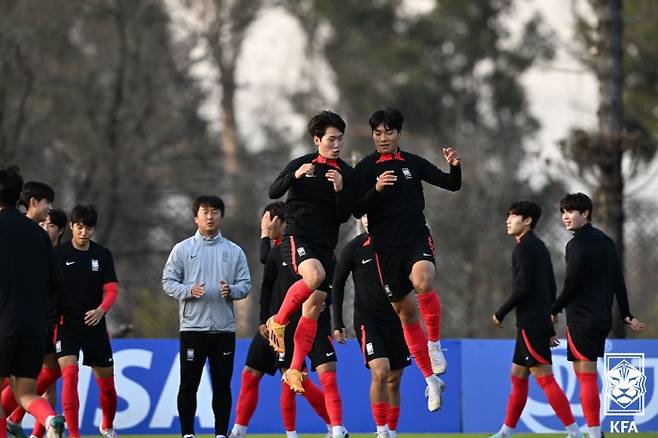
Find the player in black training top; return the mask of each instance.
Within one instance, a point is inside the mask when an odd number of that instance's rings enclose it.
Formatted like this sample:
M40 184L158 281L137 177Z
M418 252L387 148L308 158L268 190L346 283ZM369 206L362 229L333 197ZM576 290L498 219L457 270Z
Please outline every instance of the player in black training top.
M55 349L62 372L62 403L68 429L72 438L80 438L78 415L79 408L78 387L78 357L82 349L84 356L84 365L92 366L100 391L100 406L103 414L100 429L101 435L107 438L113 438L117 436L112 425L117 407L117 396L114 383L113 356L105 321L105 315L116 301L117 293L117 281L112 254L110 250L92 241L97 221L97 212L93 206L75 205L70 214L70 226L72 233L72 240L57 247L56 252L63 277L63 287L58 300L62 317L57 329Z
M35 223L21 214L16 207L23 185L23 180L16 167L0 168L0 381L10 377L12 390L3 401L4 407L8 403L22 406L47 428L49 438L63 437L64 419L57 416L48 402L35 394L36 378L40 371L45 351L48 322L48 308L49 296L58 289L59 278L55 259L46 233ZM4 408L0 405L0 434L5 435L7 427Z
M345 123L339 115L329 111L323 111L311 118L308 128L318 152L305 155L290 162L271 185L269 192L270 198L277 199L288 193L286 200L286 231L281 247L284 259L291 269L302 278L291 286L278 313L267 321L271 345L279 352L285 352L284 332L290 316L302 305L302 316L295 332L294 353L291 366L284 375L285 380L298 394L303 392L303 375L301 368L305 357L310 351L317 332L317 322L332 282L334 263L334 249L337 243L339 227L352 213L354 201L353 169L338 157L342 148Z
M446 371L447 365L440 346L440 300L433 285L435 273L434 244L426 223L423 211L425 206L422 183L425 182L455 192L461 188L461 174L460 157L455 149L443 148L443 155L450 167L450 172L446 173L422 157L402 150L398 147L401 136L403 117L400 111L393 107L374 112L369 121L376 149L373 153L363 158L355 168L359 186L355 212L356 217L368 214L369 230L382 285L401 320L406 342L410 351L427 382L428 410L437 411L442 405L441 392L445 385L434 374L440 375ZM418 319L418 306L428 332L426 337Z
M628 327L634 331L644 330L644 324L640 322L630 313L628 297L621 264L619 260L614 242L604 233L591 225L593 205L591 199L583 193L573 193L565 196L560 202L563 223L567 230L575 234L566 247L566 274L563 290L551 309L551 314L554 321L563 309L567 308L567 338L568 344L567 359L571 361L580 384L580 399L590 435L599 437L600 431L600 404L597 377L596 359L604 355L605 339L612 326L612 311L613 297L616 297L622 318Z
M344 247L337 265L334 279L332 297L334 337L341 343L345 343L346 339L345 325L342 316L345 283L351 273L354 284L354 327L364 358L364 362L371 372L370 399L378 438L395 438L400 409L400 386L403 369L411 364L411 357L405 342L400 320L387 298L380 283L371 245L371 240L367 233L368 227L367 215L361 217L361 223L366 231L353 239Z
M512 254L512 274L513 284L512 293L508 299L492 317L495 325L500 328L505 316L515 308L516 314L517 337L511 372L512 388L509 398L506 417L502 428L490 438L506 438L512 436L527 400L528 390L528 380L530 373L535 377L539 385L544 391L550 404L567 429L568 437L582 437L571 411L568 399L553 377L550 347L558 346L552 323L548 314L555 298L556 288L552 264L549 252L543 242L534 232L541 215L541 207L532 201L518 201L510 205L506 222L507 234L515 238L517 243Z

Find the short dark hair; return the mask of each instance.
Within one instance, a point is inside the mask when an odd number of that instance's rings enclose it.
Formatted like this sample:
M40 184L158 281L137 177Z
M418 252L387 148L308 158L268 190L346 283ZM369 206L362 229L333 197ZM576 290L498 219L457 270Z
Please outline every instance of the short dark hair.
M194 199L193 206L193 213L194 217L196 217L201 206L209 206L216 209L219 209L222 217L224 217L225 209L224 203L221 198L213 195L201 195Z
M324 110L310 118L308 125L308 131L311 137L315 137L322 138L329 127L333 127L337 129L342 133L344 133L346 128L346 123L338 114L328 110Z
M70 220L71 224L82 224L88 227L95 227L97 223L98 215L97 211L94 205L83 205L77 204L71 211L70 216Z
M396 108L390 107L389 108L381 109L374 112L370 118L369 123L371 127L371 130L373 130L383 123L386 128L391 129L396 129L399 133L402 129L404 119L401 111Z
M5 207L15 207L19 199L23 185L23 179L19 173L20 169L16 166L10 166L5 168L0 165L0 206Z
M20 201L26 208L28 208L30 199L34 198L37 202L45 199L50 203L54 202L55 196L54 189L53 191L52 187L45 183L36 181L27 181L23 186Z
M508 214L520 215L526 220L529 216L532 220L530 226L531 230L535 228L541 216L542 211L540 206L536 203L532 201L523 200L514 202L509 206Z
M271 219L278 216L282 221L285 221L285 203L280 201L279 201L268 204L263 210L262 214L263 216L266 212L270 212Z
M562 213L565 211L573 211L575 210L581 213L588 211L588 219L591 223L592 219L593 209L593 204L591 199L585 194L580 192L578 193L570 193L566 195L561 199L560 204L560 212Z
M55 208L49 210L48 215L50 219L50 222L59 227L60 229L65 228L68 220L66 212L60 209L53 209Z

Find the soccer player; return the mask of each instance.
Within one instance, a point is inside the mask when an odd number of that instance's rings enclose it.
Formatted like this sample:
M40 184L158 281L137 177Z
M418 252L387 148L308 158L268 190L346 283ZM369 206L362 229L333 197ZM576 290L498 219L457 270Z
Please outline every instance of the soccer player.
M55 349L62 374L62 404L69 433L72 438L80 438L79 428L78 365L80 350L84 353L84 365L92 367L100 393L100 405L102 412L102 421L99 429L102 436L109 438L118 437L112 425L117 407L117 394L115 390L112 349L106 326L105 315L116 301L118 286L112 253L106 248L91 240L94 235L98 218L97 210L92 206L76 205L70 213L71 240L60 245L55 250L63 277L63 286L58 298L58 303L62 317L57 327Z
M22 215L16 208L23 184L23 180L16 167L0 168L0 304L0 382L11 376L12 397L48 429L48 438L63 437L64 418L57 415L48 402L36 395L36 380L43 359L46 342L48 307L48 298L58 287L57 268L51 246L45 233L32 221ZM0 405L0 438L7 438L7 427L4 409Z
M194 438L194 420L196 413L198 388L205 363L209 362L213 395L212 406L215 419L215 434L217 438L226 436L232 401L230 387L230 381L233 373L236 329L233 301L244 299L250 290L251 282L246 256L238 245L224 237L220 231L225 211L224 202L217 196L201 195L194 200L192 211L197 230L195 234L174 246L164 267L162 281L164 292L179 300L180 332L180 383L178 395L178 408L182 435L186 438Z
M265 265L260 298L260 325L250 345L245 366L242 373L241 385L236 408L236 421L229 436L231 438L244 438L250 421L258 403L258 393L260 380L265 373L274 375L278 367L276 358L268 343L268 338L265 324L268 318L277 312L290 285L296 281L296 277L283 261L280 249L280 245L285 225L285 206L283 202L275 202L266 206L261 223L261 259ZM282 383L281 410L287 437L296 438L296 402L294 394L285 383ZM307 378L304 382L304 396L319 416L330 426L330 421L324 401L324 394Z
M512 436L527 400L528 390L528 379L531 372L545 393L549 403L566 428L569 437L581 438L582 436L572 414L568 400L554 378L553 374L550 348L558 345L552 323L548 314L555 297L556 288L552 264L549 252L543 242L534 232L541 215L541 207L532 201L517 201L509 206L506 224L507 234L515 238L517 244L514 249L512 257L513 291L509 298L492 317L495 326L501 329L504 318L512 309L516 310L517 337L511 372L512 388L507 407L507 414L501 430L490 438L506 438Z
M361 160L355 168L360 187L354 215L359 218L364 214L368 215L371 244L381 283L401 321L406 343L413 357L427 382L426 394L430 411L441 409L442 401L441 393L446 385L436 376L446 372L447 365L440 346L440 323L441 307L438 295L433 285L435 274L434 246L423 212L425 206L422 181L452 191L458 191L461 186L461 168L459 153L451 148L443 148L443 155L450 168L450 173L445 173L436 166L420 156L401 150L398 145L402 134L403 116L397 108L376 110L369 121L376 150ZM418 318L418 304L428 332L426 337Z
M304 393L302 365L314 342L318 328L318 320L331 286L334 264L334 249L337 243L339 226L351 216L353 205L353 169L339 157L343 144L343 137L346 125L338 114L328 111L322 111L311 118L307 128L318 151L305 155L290 162L278 176L269 189L269 198L276 199L288 193L286 201L286 231L281 247L284 260L293 271L301 277L289 289L280 310L266 322L271 345L278 352L285 352L284 331L289 319L302 306L302 315L294 334L294 352L290 367L283 375L284 381L297 393ZM337 392L332 394L337 387L335 380L331 382L327 373L327 385L322 385L327 397L334 399Z
M49 306L49 330L46 342L46 353L44 357L42 370L37 379L37 394L42 394L54 408L56 404L56 388L55 381L62 375L58 364L54 346L54 330L57 323L57 308L53 299ZM53 247L58 246L60 242L68 221L66 213L62 210L56 209L50 209L45 220L38 223L47 233ZM20 425L26 412L23 408L17 407L7 419L8 431L20 438L25 436L25 432ZM36 422L30 437L41 438L46 431L42 424ZM33 220L38 219L39 215L35 214L34 203L27 211L26 216Z
M555 323L562 310L566 308L567 339L568 343L567 359L573 362L573 367L580 384L580 400L589 431L589 438L600 438L600 404L597 377L597 358L603 356L606 337L612 326L612 310L613 298L616 297L622 318L627 326L632 330L638 332L646 327L631 314L622 267L614 243L611 238L591 224L593 207L591 199L583 193L572 193L566 195L560 202L560 210L564 227L575 235L566 245L566 274L562 292L553 305L550 314Z
M338 261L334 277L332 297L334 337L343 344L346 340L345 326L342 316L345 283L351 273L354 284L354 327L359 339L366 366L371 372L370 399L378 438L395 438L400 409L400 384L404 368L410 365L411 358L405 342L400 320L388 300L379 280L370 239L367 233L368 228L367 215L360 218L365 232L352 239L344 248Z
M51 207L51 205L55 198L54 190L47 183L33 181L29 181L24 184L21 196L20 202L25 208L27 217L37 223L39 223L45 220Z

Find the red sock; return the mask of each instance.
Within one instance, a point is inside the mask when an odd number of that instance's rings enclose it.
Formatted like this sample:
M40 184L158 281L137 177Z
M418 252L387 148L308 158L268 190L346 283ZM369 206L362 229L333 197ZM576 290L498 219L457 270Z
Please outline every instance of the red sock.
M313 292L306 284L302 278L291 285L286 294L283 302L277 314L274 319L274 321L280 324L287 324L292 314L294 314L308 298Z
M290 369L301 370L305 359L311 349L317 333L317 321L303 316L300 319L294 334L294 349Z
M322 388L325 395L325 403L331 426L338 426L343 424L342 417L342 402L338 388L336 377L336 371L327 371L320 374L319 377Z
M508 402L506 415L504 423L507 426L511 428L515 428L521 415L526 403L528 394L528 379L524 379L513 376L511 376L512 386Z
M420 311L422 317L428 332L428 337L430 341L435 342L440 339L441 307L440 299L435 289L433 289L427 292L417 295L419 303Z
M57 415L54 410L50 405L48 401L42 398L38 398L33 401L29 405L27 410L36 420L38 422L45 426L46 421L48 417Z
M59 368L54 369L43 367L38 377L37 382L36 391L37 395L43 395L57 379L61 376L61 372ZM26 412L22 407L18 407L13 412L9 418L10 421L16 424L20 424L22 421Z
M296 403L295 394L285 382L282 381L280 402L282 419L284 424L285 431L292 431L296 430Z
M388 404L385 402L380 402L376 403L372 403L371 405L373 416L376 426L383 426L387 424L387 418Z
M18 407L18 403L15 399L13 391L11 385L9 385L2 391L1 400L2 407L5 413L12 413Z
M3 378L1 382L0 383L0 391L5 389L5 387L9 386L9 378Z
M388 405L387 420L389 430L393 431L397 430L398 423L400 414L400 407L398 406Z
M46 433L46 429L45 426L38 422L36 422L32 431L31 435L39 438L43 438L44 434Z
M593 427L600 426L600 403L597 377L597 373L582 372L576 373L580 384L580 395L581 403L585 419L588 427Z
M307 378L303 382L303 387L305 391L303 395L306 400L307 400L318 416L320 416L327 425L331 423L327 410L325 403L325 397L323 392L315 385L311 379Z
M418 320L413 323L407 324L403 323L402 326L405 340L410 352L422 374L426 378L433 374L427 346L427 339Z
M117 409L117 395L113 376L105 378L97 378L96 380L100 391L99 402L102 412L102 417L101 428L105 430L109 429L113 429L113 421L115 417Z
M243 369L240 391L236 408L236 424L244 426L248 426L249 423L257 406L259 393L259 384L260 378L251 373Z
M564 393L555 380L553 375L545 375L547 376L538 377L537 381L539 385L544 391L549 403L558 417L560 418L564 426L570 425L575 422L568 400Z
M69 429L69 435L74 438L80 438L79 423L79 400L77 388L78 384L78 367L75 365L68 365L62 369L62 406L65 418L67 428Z
M0 438L7 438L7 432L6 428L7 424L6 422L6 418L2 417L1 419L0 417Z

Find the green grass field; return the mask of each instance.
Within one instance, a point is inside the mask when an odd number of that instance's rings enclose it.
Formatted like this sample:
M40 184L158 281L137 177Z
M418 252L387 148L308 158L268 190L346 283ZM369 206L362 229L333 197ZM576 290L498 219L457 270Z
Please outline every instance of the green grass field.
M401 433L397 436L401 438L445 438L454 437L477 438L488 438L489 434L409 434ZM619 434L605 434L606 438L628 437L637 438L658 438L658 432L654 433L641 433ZM515 434L513 438L530 438L534 437L545 438L564 438L567 434ZM121 435L121 438L147 438L151 437L162 438L180 438L180 435ZM248 438L281 438L285 436L284 434L249 434ZM325 434L299 434L300 438L324 438ZM350 434L350 438L373 438L373 434ZM198 438L211 436L206 434L197 434Z

